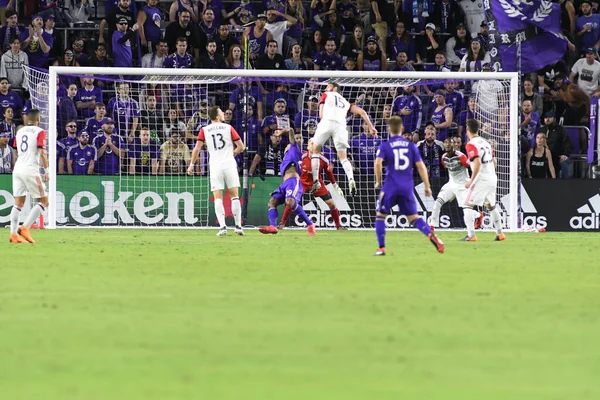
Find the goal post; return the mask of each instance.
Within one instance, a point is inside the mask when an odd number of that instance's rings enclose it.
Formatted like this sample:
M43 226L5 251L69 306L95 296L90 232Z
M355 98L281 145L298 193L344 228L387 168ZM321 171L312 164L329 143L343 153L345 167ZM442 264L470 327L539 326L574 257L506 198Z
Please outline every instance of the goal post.
M190 87L196 94L195 102L221 105L224 110L229 102L227 94L236 84L259 80L283 83L291 87L290 95L295 104L295 113L303 111L306 107L308 86L315 82L322 86L327 80L340 83L342 94L371 96L371 117L383 121L384 109L393 102L392 93L398 93L408 86L442 85L446 82L465 82L467 87L476 82L498 82L492 86L499 88L494 100L487 100L491 94L471 93L487 103L477 109L475 116L490 128L488 134L498 136L498 142L502 141L505 150L497 153L504 158L500 164L505 168L501 178L505 193L498 193L498 203L503 204L505 227L510 231L517 231L519 222L518 74L505 72L452 73L448 72L372 72L322 71L236 70L177 69L142 69L85 67L77 68L52 66L49 70L47 83L40 76L30 81L31 85L47 84L48 100L40 103L41 107L47 106L48 124L48 149L50 163L49 202L47 228L54 228L65 225L58 220L67 212L66 208L75 205L85 211L96 205L95 200L65 199L57 186L57 140L64 127L58 126L58 82L64 77L79 78L93 76L110 85L128 82L132 89L131 97L139 100L152 84L163 88L163 102ZM212 206L206 166L198 167L198 176L190 178L183 176L158 176L140 177L122 170L112 179L115 183L113 190L122 190L123 200L115 193L115 199L121 206L141 208L144 218L125 218L116 211L116 223L103 224L101 219L95 219L94 226L147 226L170 227L193 226L215 226L210 220ZM353 198L348 195L344 198L348 208L360 207L365 214L374 212L375 197L369 195ZM259 173L253 177L243 176L242 187L248 188L251 197L267 187ZM248 219L252 225L266 222L266 203L249 211ZM193 203L194 221L166 200L163 194L179 204ZM185 115L185 124L195 130L201 120L189 121L191 110L176 108ZM431 211L427 205L433 202L421 197L419 210L427 214ZM374 224L365 217L361 223L350 227L373 228ZM321 204L313 201L307 208L325 212ZM80 193L92 190L83 183L74 183ZM364 184L367 188L374 181L374 177L364 177ZM240 169L247 170L253 158L252 154ZM275 184L278 174L273 178L265 178L270 186ZM273 107L264 100L262 108ZM155 194L172 189L172 193ZM386 98L379 93L388 90ZM460 228L454 222L449 228ZM344 182L343 174L335 175ZM116 97L120 96L115 86L114 92ZM426 122L429 116L424 115L422 122ZM59 175L61 182L68 178ZM57 209L60 203L66 210ZM265 109L264 118L270 114ZM173 103L164 107L176 107ZM293 121L294 117L290 112L289 118ZM92 217L84 213L84 219ZM110 100L105 96L104 104ZM186 134L197 135L197 131ZM237 103L244 109L245 104ZM420 189L416 186L417 197ZM261 210L263 215L256 215Z

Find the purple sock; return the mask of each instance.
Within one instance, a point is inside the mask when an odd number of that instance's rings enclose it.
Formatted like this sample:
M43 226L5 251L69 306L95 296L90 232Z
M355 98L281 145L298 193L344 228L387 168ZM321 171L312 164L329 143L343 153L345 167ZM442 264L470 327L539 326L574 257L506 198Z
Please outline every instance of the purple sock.
M292 211L295 213L299 216L301 220L307 224L307 226L313 225L313 223L309 217L308 217L303 208L303 207L298 204L297 204L295 209Z
M269 224L274 227L278 226L277 225L278 213L277 208L269 208L268 210L268 214Z
M377 217L375 223L375 230L378 242L380 248L384 248L385 246L385 236L386 232L385 221L383 217Z
M423 233L427 237L431 232L430 228L425 221L421 218L418 218L413 221L413 226Z

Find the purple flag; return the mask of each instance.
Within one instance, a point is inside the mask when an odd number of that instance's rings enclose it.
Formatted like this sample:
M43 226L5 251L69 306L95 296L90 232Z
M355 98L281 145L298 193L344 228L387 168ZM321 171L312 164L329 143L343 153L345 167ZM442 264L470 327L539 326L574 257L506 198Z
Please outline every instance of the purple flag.
M561 32L560 20L561 12L559 4L544 0L484 0L484 6L488 23L490 54L493 69L497 71L518 71L522 73L528 73L536 71L559 60L565 54L567 42ZM518 43L521 43L520 62L520 70L518 58Z
M591 98L590 107L590 118L589 116L590 124L590 135L588 149L587 160L588 164L593 164L594 162L596 146L596 140L598 125L598 106L600 97L595 96Z

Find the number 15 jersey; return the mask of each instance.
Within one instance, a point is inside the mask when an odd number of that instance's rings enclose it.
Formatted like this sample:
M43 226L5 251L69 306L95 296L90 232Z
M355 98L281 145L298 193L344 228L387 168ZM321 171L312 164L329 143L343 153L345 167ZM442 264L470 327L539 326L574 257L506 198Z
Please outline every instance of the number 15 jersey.
M417 147L414 143L405 139L401 136L392 136L390 140L381 144L377 150L376 157L383 159L386 166L386 175L383 187L383 192L399 192L412 194L414 189L413 176L413 169L416 163L422 160L421 156Z
M236 130L230 125L225 123L217 122L204 127L200 129L197 139L205 142L210 155L209 162L210 169L229 168L238 168L233 154L234 148L233 142L241 139Z
M336 92L323 92L319 103L324 105L323 110L323 116L322 121L333 121L346 126L346 118L352 106L343 96Z
M33 174L39 174L40 163L39 158L39 148L45 148L46 132L42 128L35 126L25 126L17 131L14 141L14 146L17 150L18 157L14 169L15 172L29 172Z
M469 161L479 157L481 162L481 167L479 173L475 179L480 180L496 182L497 178L493 160L494 154L490 144L486 140L479 136L476 136L466 144L466 150Z

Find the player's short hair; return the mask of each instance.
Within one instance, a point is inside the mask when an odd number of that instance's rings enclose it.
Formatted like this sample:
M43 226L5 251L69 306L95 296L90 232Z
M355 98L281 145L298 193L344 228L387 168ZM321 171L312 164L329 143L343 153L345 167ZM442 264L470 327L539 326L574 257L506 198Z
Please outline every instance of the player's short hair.
M29 121L36 121L40 119L40 111L39 109L35 109L31 108L33 109L28 110L26 114L27 117Z
M402 119L398 116L391 116L393 117L389 118L387 123L389 132L392 135L399 135L402 133L403 127Z
M480 128L480 124L477 120L473 119L468 119L466 125L467 130L472 134L478 134Z
M329 82L328 84L332 85L335 89L337 91L339 91L340 87L340 85L336 82Z
M208 116L211 121L215 121L217 119L220 108L219 106L213 106L209 108L208 112Z

